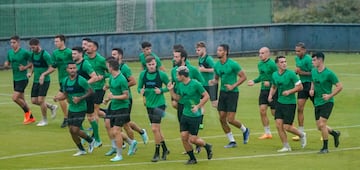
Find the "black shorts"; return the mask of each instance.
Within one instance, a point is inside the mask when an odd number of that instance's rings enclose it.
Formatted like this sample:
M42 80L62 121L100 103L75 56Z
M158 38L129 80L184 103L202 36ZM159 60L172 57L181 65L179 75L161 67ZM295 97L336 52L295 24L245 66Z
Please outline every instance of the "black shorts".
M210 101L216 101L218 98L218 84L211 86L204 86L205 89L208 93L210 97Z
M104 94L105 96L105 91L101 89L102 90L95 90L94 97L94 101L93 99L94 103L94 104L98 104L98 105L102 103L103 102Z
M33 83L32 89L31 92L31 97L46 96L47 94L48 88L49 90L50 81L45 81L41 86L40 83Z
M86 115L85 111L81 112L73 112L69 110L68 113L68 125L70 125L75 126L80 128L81 127L83 122L85 118L85 113Z
M330 116L333 108L334 104L333 102L329 102L322 105L318 106L315 107L315 118L317 121L321 117L328 119L329 119Z
M311 88L311 82L304 82L302 83L303 87L303 90L299 91L298 94L298 99L306 99L310 98L310 99L314 104L314 99L313 97L309 95L309 92Z
M277 92L275 92L273 98L272 96L273 101L271 102L268 101L268 98L270 90L261 90L259 96L259 105L261 105L265 104L269 106L270 106L271 109L275 109L276 108L276 104L277 102L278 96Z
M108 110L109 115L108 117L110 120L110 126L112 127L116 126L121 127L123 127L123 125L129 122L130 122L130 115L128 109L129 108L121 108L123 109L113 110Z
M13 81L13 87L14 91L22 93L24 93L26 87L28 83L28 80L21 80L19 81Z
M160 124L161 122L161 120L164 114L166 106L165 105L161 105L163 106L160 106L156 108L147 108L148 117L151 123L155 123Z
M95 95L94 93L92 94L86 98L87 108L87 109L86 113L90 114L94 113L94 99Z
M182 115L182 113L184 109L184 104L182 104L178 103L177 110L177 114L178 122L180 123Z
M61 81L59 84L60 89L59 87L59 91L63 93L62 85Z
M219 102L218 101L218 106L217 110L219 111L230 112L236 112L237 108L237 107L239 92L230 92L220 91Z
M296 107L296 104L284 104L278 103L276 108L275 115L275 120L278 119L282 119L284 124L287 124L292 125L294 120Z
M184 114L181 118L180 125L180 132L187 131L192 135L196 135L195 136L198 134L200 122L201 122L201 116L199 117L189 117L185 115Z

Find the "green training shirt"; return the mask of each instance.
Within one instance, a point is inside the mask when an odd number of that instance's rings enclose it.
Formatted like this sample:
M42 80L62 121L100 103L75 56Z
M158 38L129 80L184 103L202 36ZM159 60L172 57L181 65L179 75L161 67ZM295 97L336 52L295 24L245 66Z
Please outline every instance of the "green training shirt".
M97 55L93 58L91 58L87 55L84 56L84 59L89 61L89 62L93 68L97 75L101 75L104 76L104 78L103 79L92 84L91 83L91 87L95 90L99 90L103 89L103 87L105 83L105 77L109 76L106 74L108 71L106 66L106 62L105 58L98 53L95 54Z
M228 91L226 88L225 84L229 84L231 85L237 82L238 78L238 74L242 69L240 65L235 61L229 58L228 58L224 64L221 63L221 61L216 62L214 69L215 74L221 79L221 82L220 91ZM236 87L230 92L237 92L239 91L238 87Z
M300 68L303 71L307 72L311 72L312 68L313 68L312 63L312 59L310 55L308 54L306 54L302 57L304 58L301 58L297 56L295 57L296 67ZM312 78L311 79L311 75L299 75L301 81L304 82L311 82Z
M197 117L201 116L201 108L199 108L194 114L191 110L193 106L199 104L203 93L205 92L205 90L202 84L196 80L191 79L189 83L188 84L180 83L179 84L177 89L177 93L180 97L183 102L184 100L184 107L183 114L190 117Z
M274 61L270 57L268 60L264 61L259 61L258 64L258 68L259 76L253 80L256 84L257 83L261 82L261 90L269 90L271 87L272 78L272 74L277 71L277 67ZM268 81L270 82L270 86L266 87L265 85L264 87L264 81Z
M140 93L141 89L145 87L144 97L145 95L146 101L146 107L151 108L155 108L166 104L164 93L169 91L167 88L167 84L169 83L169 79L166 73L162 71L159 70L153 73L149 73L146 69L140 73L140 74L138 82L138 92ZM155 92L155 87L159 88L162 92L163 93L157 94Z
M47 51L43 50L41 50L41 51L37 53L33 52L30 60L33 63L34 83L38 83L39 81L39 79L42 73L46 72L53 63L50 55ZM44 82L46 82L50 81L50 74L47 74L44 79Z
M16 52L12 49L8 51L7 57L7 61L10 62L13 74L13 80L15 81L28 80L27 75L27 70L21 71L19 70L19 66L21 65L26 66L30 60L31 54L30 52L22 48L18 48L20 49Z
M68 77L64 78L62 82L62 89L67 95L67 100L69 104L68 109L69 111L74 112L84 112L87 110L87 106L86 99L81 100L80 102L76 104L74 103L72 98L75 97L80 97L85 95L90 87L86 79L80 76L78 76L73 80L72 80Z
M62 50L58 49L54 50L52 54L52 59L54 63L54 65L52 65L58 69L58 81L61 82L62 80L63 79L68 76L68 74L66 70L67 66L68 63L73 61L72 56L72 51L70 48L66 48Z
M327 101L325 101L322 97L323 94L331 94L332 92L332 86L338 83L339 81L336 75L332 71L327 68L326 68L321 72L317 72L319 71L315 68L311 70L312 75L312 79L314 86L314 102L315 106L323 105L324 104L330 102L334 102L334 98L333 97L331 98Z
M120 74L115 77L114 77L111 75L109 79L109 86L110 92L114 95L120 95L124 94L124 91L128 91L129 90L127 81L123 74L120 73ZM129 108L129 99L122 100L116 99L111 99L111 110L116 110L125 108Z
M214 62L213 57L209 55L204 55L206 56L200 57L198 58L198 62L199 66L203 66L205 68L213 68L215 63ZM214 78L214 74L215 76L214 72L200 72L202 76L204 79L203 86L209 86L209 83L208 85L209 80L215 79Z
M293 89L294 88L296 83L299 82L299 78L296 76L295 72L287 69L281 74L280 75L278 71L274 72L272 76L273 78L273 84L277 87L278 97L278 102L282 104L296 104L296 98L295 93L293 93L287 96L283 96L282 93L287 90Z
M132 75L132 73L130 68L126 63L122 63L119 65L119 69L126 79L128 81L130 80L128 80ZM129 86L129 99L133 98L132 97L131 89Z

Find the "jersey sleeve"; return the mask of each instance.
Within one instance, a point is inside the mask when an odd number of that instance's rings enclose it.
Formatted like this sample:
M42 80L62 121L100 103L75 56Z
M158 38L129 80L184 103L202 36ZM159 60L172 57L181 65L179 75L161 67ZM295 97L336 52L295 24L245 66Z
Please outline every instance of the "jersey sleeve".
M81 87L82 87L87 91L90 87L90 86L85 78L84 78L80 76L78 78L78 82Z
M142 71L139 76L138 83L138 85L137 90L139 94L140 92L143 87L143 76L145 75L145 71Z

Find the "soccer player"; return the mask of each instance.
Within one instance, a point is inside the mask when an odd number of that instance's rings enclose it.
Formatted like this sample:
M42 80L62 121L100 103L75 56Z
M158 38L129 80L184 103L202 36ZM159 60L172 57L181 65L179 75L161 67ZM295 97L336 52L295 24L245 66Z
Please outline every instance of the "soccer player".
M112 134L115 140L116 144L116 156L110 160L112 161L119 161L123 159L122 155L122 151L123 139L121 133L123 128L126 124L130 122L129 103L129 91L128 82L124 76L121 73L119 69L119 64L117 60L107 60L107 66L109 71L111 75L109 79L109 86L110 92L105 100L107 101L111 101L107 117L110 118L110 123ZM136 143L135 142L135 148L129 148L128 156L134 154L136 147Z
M26 101L24 97L24 92L26 87L28 83L28 70L32 65L29 61L31 56L29 51L26 50L20 47L20 37L16 35L10 38L10 45L12 49L8 51L7 57L5 62L4 65L5 68L9 68L11 64L11 66L13 75L13 85L14 91L12 96L12 100L18 105L21 107L24 112L24 117L23 124L28 124L32 123L36 121L31 112L29 106Z
M145 42L147 41L141 43L142 50L142 53L139 54L139 60L141 64L142 70L146 69L146 58L147 56L151 56L155 57L157 64L158 69L164 71L165 71L165 67L162 64L160 59L156 54L152 52L152 44L149 42Z
M217 99L218 91L218 84L212 85L211 87L208 83L210 79L211 81L214 77L214 64L213 57L207 54L205 42L200 41L195 45L197 56L198 54L198 69L204 79L203 86L210 96L210 99L212 106L216 108L218 103ZM200 129L204 129L203 118L203 114L202 117L200 124ZM201 108L203 113L205 108Z
M319 153L321 154L328 153L328 134L330 134L334 137L334 141L335 147L339 147L339 142L340 132L332 129L327 125L327 121L331 114L334 104L334 96L338 94L342 90L342 86L341 82L337 78L336 74L326 67L324 61L326 56L321 52L317 52L312 55L312 63L314 68L311 72L312 78L312 82L310 92L310 96L314 96L316 125L321 133L323 140L323 146ZM335 85L335 89L333 91L332 86Z
M295 57L296 67L295 71L297 75L298 74L303 86L303 90L299 91L298 94L297 101L298 125L298 129L302 132L304 132L304 109L306 101L309 97L313 104L314 103L314 99L313 97L309 95L309 92L311 84L311 71L313 67L312 64L311 57L310 55L306 53L306 48L304 43L300 42L295 46L295 51L296 55ZM294 136L292 139L296 141L299 140L299 136Z
M56 47L52 54L52 59L54 63L53 67L58 69L58 78L60 89L58 93L62 93L61 83L64 78L67 77L67 72L65 71L68 63L72 61L72 51L71 49L66 47L65 44L66 39L64 35L56 35L54 39L54 43ZM67 120L68 116L67 109L68 105L66 100L60 100L59 103L62 111L64 115L64 119L60 127L62 128L67 127Z
M275 62L278 68L278 71L273 73L272 77L273 81L269 96L267 101L272 102L274 94L278 92L278 100L275 113L275 120L278 133L280 138L283 145L282 149L278 150L278 152L287 152L292 151L287 139L287 135L285 131L289 132L300 137L301 145L303 149L306 145L306 134L300 131L293 126L292 125L294 119L296 106L296 100L295 93L303 89L301 82L294 72L287 69L287 64L285 56L276 56Z
M94 111L93 116L89 116L89 113L88 115L88 119L90 123L93 130L95 141L96 139L95 146L96 147L100 147L102 146L102 142L100 138L99 132L98 121L99 116L105 117L105 113L104 112L100 110L100 105L103 101L103 98L105 94L105 92L103 88L105 84L105 80L106 74L108 71L106 66L106 62L104 57L97 53L98 45L99 44L95 41L90 41L87 43L87 47L86 51L87 55L84 55L84 59L88 61L98 76L98 81L94 83L91 84L92 89L93 87L94 93L91 97L93 98L94 106Z
M29 43L32 53L30 59L32 66L31 71L27 74L34 74L34 78L32 87L31 96L31 102L36 105L40 106L42 115L42 121L38 122L37 126L45 126L48 124L47 117L47 108L51 109L51 118L55 118L56 114L56 106L52 104L46 102L46 97L50 84L50 74L55 70L53 67L53 62L49 53L41 48L39 39L30 39Z
M188 155L190 159L185 164L196 164L197 162L193 150L191 143L205 148L207 152L207 158L210 160L213 154L212 149L212 145L208 144L204 140L197 136L201 119L201 109L209 99L209 95L203 87L201 83L189 77L190 73L189 68L185 66L181 66L177 68L177 78L180 83L178 84L176 94L174 91L174 84L169 82L168 87L172 96L176 100L184 99L184 107L181 118L180 123L180 128L181 138L184 148Z
M166 105L164 93L169 91L166 86L169 82L169 80L166 73L157 69L156 65L156 61L155 57L146 57L146 66L147 66L146 70L142 71L140 74L138 82L138 87L137 89L140 94L146 98L146 102L145 104L150 122L151 122L151 127L154 135L155 147L155 152L153 157L151 161L155 162L159 161L160 157L160 145L163 151L161 156L162 160L166 160L167 155L170 153L166 146L164 136L161 130L161 120L163 116L165 111ZM162 86L165 85L165 87Z
M270 49L267 47L262 47L259 51L259 56L260 60L258 63L258 70L259 74L258 77L253 80L249 80L248 83L249 86L253 86L257 83L261 83L259 98L258 100L259 104L260 115L262 123L265 132L261 137L260 135L259 139L272 139L272 136L269 123L269 120L267 116L267 110L268 106L270 106L272 115L274 116L275 112L275 106L276 98L274 102L274 99L270 104L268 101L268 97L271 86L273 72L277 71L277 67L274 61L270 58L271 52L270 54Z
M73 156L79 156L83 155L87 153L81 143L81 138L85 139L89 143L88 150L89 153L93 152L95 140L79 129L84 121L87 108L86 100L85 99L90 96L93 92L86 79L81 76L77 75L77 68L75 62L69 62L66 71L69 73L68 77L64 78L62 84L62 89L63 93L58 93L54 98L54 102L67 99L69 103L68 110L68 123L69 131L71 135L73 142L75 143L79 150L77 153L73 154Z
M228 148L233 148L237 146L237 144L229 126L230 124L242 130L243 136L243 143L247 144L249 140L250 130L244 124L239 121L235 119L237 107L239 92L238 86L242 84L246 80L246 76L244 71L238 63L228 57L229 53L229 46L226 44L220 44L217 49L217 54L219 61L214 65L215 78L209 81L209 85L213 85L218 84L219 80L221 79L220 93L219 98L218 105L217 109L219 113L220 121L222 128L224 132L227 136L229 140L229 144L223 147Z
M128 82L129 90L129 113L131 113L133 100L132 99L131 91L130 87L136 85L136 81L133 75L132 74L130 67L124 62L123 61L123 50L120 48L113 48L111 53L112 55L112 59L114 59L119 62L119 68L120 72L124 75ZM125 131L126 131L128 135L127 137L131 140L127 140L126 139L127 143L132 144L132 140L134 140L134 136L132 132L132 130L137 131L141 136L144 143L145 144L149 143L148 142L148 138L146 130L139 127L134 121L131 121L127 124L129 125L131 129L130 130L128 126L124 127ZM115 140L110 135L110 121L107 119L105 119L105 126L108 132L109 137L112 142L112 146L110 150L104 155L109 156L115 153L116 153L116 146L115 146L113 141Z

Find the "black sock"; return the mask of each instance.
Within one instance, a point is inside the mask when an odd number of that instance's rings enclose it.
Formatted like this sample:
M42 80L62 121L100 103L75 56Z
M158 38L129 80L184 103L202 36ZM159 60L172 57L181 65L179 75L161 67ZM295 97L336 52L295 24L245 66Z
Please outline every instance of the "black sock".
M210 145L206 143L204 146L204 147L207 151L210 147Z
M323 140L323 149L328 149L328 140Z
M141 135L143 135L145 133L144 130L140 129L142 130L138 133Z
M30 114L30 118L33 118L33 116L34 115Z
M77 148L78 146L79 150L84 151L85 151L85 150L82 144L80 142L78 145L77 143Z
M194 155L193 150L189 151L187 153L189 156L191 161L192 160L196 160L195 156Z
M333 130L330 132L328 133L332 135L332 136L336 136L338 134Z
M167 151L168 150L166 145L165 142L166 141L161 141L160 144L162 147L163 151Z
M67 122L68 120L68 118L64 118L64 122Z
M23 107L22 108L24 112L25 113L29 111L29 109L25 106Z
M89 136L88 136L84 139L88 142L91 143L94 139Z
M155 154L158 155L160 154L160 144L155 144Z

